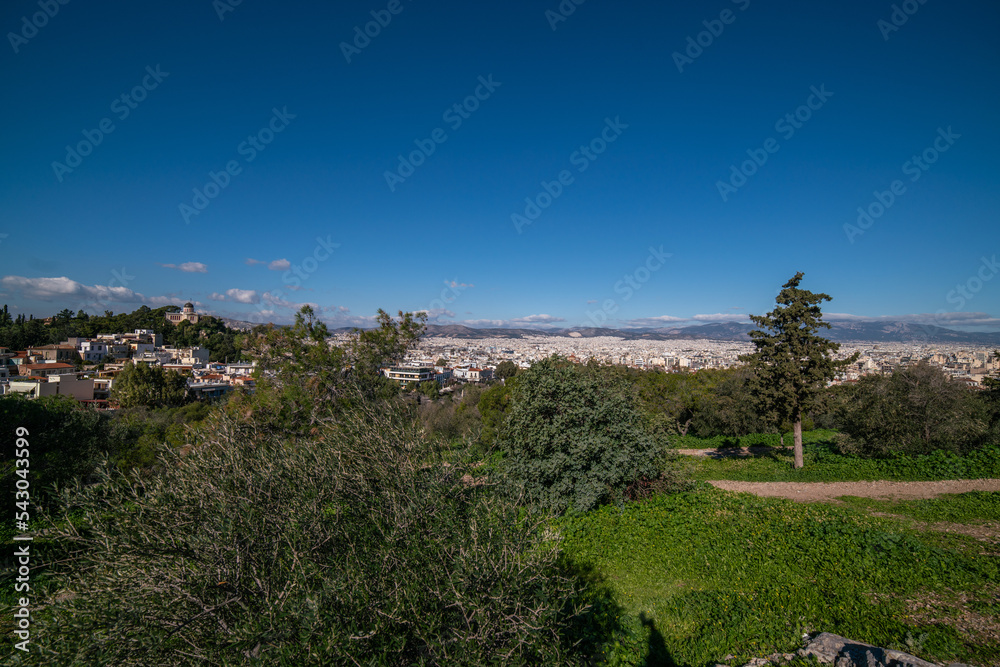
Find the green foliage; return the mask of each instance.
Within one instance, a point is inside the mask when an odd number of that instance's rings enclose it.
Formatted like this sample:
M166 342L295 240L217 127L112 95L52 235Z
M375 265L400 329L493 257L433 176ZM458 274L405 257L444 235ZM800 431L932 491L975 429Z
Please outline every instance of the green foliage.
M164 370L161 366L141 364L125 364L123 370L117 374L112 385L111 400L123 408L145 407L149 408L174 407L181 405L187 401L187 377L173 370Z
M839 417L841 429L846 436L840 447L845 451L869 457L882 457L900 453L912 455L944 450L961 453L980 447L990 439L990 420L988 408L974 391L950 379L938 369L923 362L897 370L890 376L872 375L861 378L841 405Z
M435 380L431 380L425 381L419 383L417 390L420 394L432 400L437 399L440 395L440 384Z
M575 659L563 631L575 612L576 586L556 569L557 544L545 535L545 524L487 492L462 482L462 470L446 465L401 415L366 408L323 426L317 438L284 441L218 414L205 433L205 444L185 456L164 450L161 474L146 480L107 474L98 485L66 491L60 513L49 517L46 532L62 550L51 556L51 581L42 592L44 608L32 621L34 647L48 664L200 665L205 664L567 664ZM75 595L63 600L57 594L69 590Z
M15 428L26 427L29 433L31 498L33 504L47 502L52 485L66 486L76 479L90 480L100 461L106 459L121 469L148 468L155 462L154 452L165 443L175 447L189 443L188 428L205 419L210 409L205 403L193 403L179 408L151 410L144 408L121 410L114 414L99 411L83 406L69 396L53 396L30 400L19 394L0 397L0 431L13 442ZM15 449L12 445L0 450L0 484L13 489Z
M547 511L560 513L570 509L582 512L607 502L622 498L627 485L643 477L655 478L660 448L647 431L625 387L618 383L608 383L594 373L557 356L539 362L518 376L510 412L501 429L499 441L505 456L504 467L513 491L521 494L524 502Z
M107 455L111 464L123 471L138 469L145 471L152 468L156 462L157 452L165 445L175 448L190 444L197 440L196 430L212 411L212 406L205 402L193 402L177 408L161 408L152 410L144 407L118 410L109 426Z
M499 363L496 368L494 374L497 379L507 379L515 377L520 370L518 366L511 361L505 360Z
M799 272L786 283L776 299L777 307L762 317L751 315L750 319L761 329L749 333L757 351L740 359L749 365L753 390L762 419L777 425L787 420L795 425L795 466L802 467L801 421L804 413L811 408L827 382L836 375L837 370L856 361L857 353L845 360L835 361L831 356L841 346L817 335L820 328L830 328L829 324L822 321L821 303L832 299L826 294L816 294L798 287L804 274Z
M482 392L477 405L482 422L481 440L486 448L490 448L496 443L498 434L503 423L511 408L512 404L515 381L512 377L507 383L495 385Z
M982 546L956 539L943 543L935 536L914 531L896 520L872 517L856 510L703 489L698 492L663 496L621 508L606 507L560 520L567 560L602 584L610 594L609 611L618 618L602 619L619 633L595 633L609 664L738 664L775 652L792 652L801 646L802 632L828 631L878 645L905 649L907 640L926 635L918 652L925 659L986 664L1000 646L973 642L948 625L913 619L904 601L929 594L943 598L961 591L974 605L988 605L1000 583L1000 561L981 556ZM657 644L663 651L655 662L648 657ZM954 601L951 613L961 612L961 602Z
M739 437L774 429L777 425L763 416L760 402L755 394L755 379L752 369L745 367L738 367L719 372L718 380L692 413L692 432L696 434L720 434Z
M73 398L66 396L52 396L31 400L17 393L0 398L0 432L8 445L0 449L1 486L6 489L14 489L15 451L14 443L16 427L25 427L28 431L31 495L32 503L41 502L53 484L65 484L75 478L88 476L107 447L111 416L82 406ZM13 501L13 491L6 495Z
M447 443L454 443L468 440L474 443L478 441L483 428L482 421L478 407L481 395L485 393L482 386L468 384L463 386L459 392L445 395L438 400L422 405L419 413L426 432L430 437L437 438ZM480 458L483 452L479 447L471 454L476 458Z

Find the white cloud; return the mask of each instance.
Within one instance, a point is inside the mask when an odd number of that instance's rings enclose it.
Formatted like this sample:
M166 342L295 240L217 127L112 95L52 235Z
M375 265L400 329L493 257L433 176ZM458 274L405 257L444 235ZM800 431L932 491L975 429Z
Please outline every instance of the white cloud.
M166 268L176 269L183 272L196 273L207 273L208 271L206 264L198 262L186 262L179 265L171 264L162 264L160 265Z
M918 313L899 315L865 316L843 313L824 313L824 319L830 322L844 321L849 322L869 322L873 323L884 322L903 322L913 324L919 324L932 325L946 328L961 327L991 327L996 328L1000 327L1000 319L983 312L944 312L940 313Z
M561 322L566 322L565 318L544 314L535 314L522 317L514 318L506 320L494 319L480 319L466 320L458 323L471 327L518 328L529 328L541 325L548 325Z
M227 299L226 295L214 292L209 295L209 299L216 301L226 301Z
M291 264L289 260L283 258L272 261L268 264L268 269L275 271L282 271L290 269Z
M303 302L299 303L289 301L278 296L273 295L269 292L265 292L262 296L263 301L269 305L275 307L290 309L296 311L300 310L302 306L307 305L311 306L316 311L320 311L321 307L317 304L312 302Z
M32 278L11 275L3 277L0 281L3 287L26 298L47 301L62 299L80 303L103 302L138 303L145 301L145 297L141 294L123 286L85 285L67 277L54 277Z
M559 322L566 322L565 318L543 314L536 314L518 318L511 321L530 323L538 323L549 324Z
M256 304L260 302L261 298L259 293L255 290L243 290L234 288L226 291L225 293L228 299L238 303L251 304Z
M684 318L666 315L657 316L627 320L621 322L620 326L627 328L653 328L673 325L680 323L690 323L689 318Z
M246 258L245 260L245 264L252 266L260 264L265 264L266 262L259 260L251 258Z
M691 319L697 322L720 322L739 321L748 319L747 315L736 313L717 313L715 314L696 314Z
M470 320L466 320L459 323L473 328L480 327L505 327L510 326L510 321L506 320L478 319L474 319Z
M447 309L442 308L440 309L423 309L414 312L419 313L423 313L427 314L429 324L430 323L440 323L439 321L441 317L454 318L456 314L452 311Z

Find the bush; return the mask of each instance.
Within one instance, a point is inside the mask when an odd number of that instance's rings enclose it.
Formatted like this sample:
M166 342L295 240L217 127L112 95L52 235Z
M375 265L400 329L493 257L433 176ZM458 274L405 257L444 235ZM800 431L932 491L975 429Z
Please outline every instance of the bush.
M559 513L572 509L583 512L609 501L621 499L628 484L642 478L655 479L662 448L645 428L626 388L619 382L610 382L585 367L579 367L557 356L537 363L518 375L509 415L502 426L499 441L505 456L503 468L511 483L510 490L521 495L524 502L547 511Z
M16 449L13 445L16 427L27 428L27 439L30 445L31 500L39 503L48 495L50 485L64 484L78 477L90 475L97 465L104 451L111 446L108 442L111 417L106 413L83 407L72 397L56 395L32 400L16 393L0 398L0 431L10 444L0 450L0 478L5 489L14 489L15 455ZM12 492L8 497L13 501L14 497Z
M557 547L538 520L490 494L488 487L469 486L458 466L446 466L413 428L384 405L346 414L338 424L324 423L317 438L286 442L218 412L204 428L205 443L184 457L174 450L162 451L162 473L150 479L106 473L100 484L64 492L61 514L51 517L43 534L67 553L53 554L44 612L35 614L31 637L47 664L187 665L192 664L404 664L567 663L574 658L562 636L571 616L575 585L556 570Z
M868 457L884 457L899 454L911 455L926 454L939 450L965 454L982 446L989 441L989 417L985 406L969 388L951 380L938 369L923 362L898 370L890 376L867 376L859 380L840 407L841 430L845 435L839 445L842 452Z

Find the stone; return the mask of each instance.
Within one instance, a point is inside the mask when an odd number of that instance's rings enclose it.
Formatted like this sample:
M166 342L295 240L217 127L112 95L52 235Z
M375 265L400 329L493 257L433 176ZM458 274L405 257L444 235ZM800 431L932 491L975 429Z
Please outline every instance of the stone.
M937 667L936 665L900 651L879 648L863 642L851 640L831 633L821 633L812 639L807 646L799 650L798 654L803 657L814 656L820 663L834 663L835 667Z

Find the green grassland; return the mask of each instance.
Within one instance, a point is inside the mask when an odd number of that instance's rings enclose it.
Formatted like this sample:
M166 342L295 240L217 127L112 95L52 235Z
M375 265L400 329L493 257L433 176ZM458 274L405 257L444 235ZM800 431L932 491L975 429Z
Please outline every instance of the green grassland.
M696 491L615 507L607 507L560 521L567 563L592 581L594 612L580 630L583 640L593 642L608 664L736 664L777 651L790 652L801 646L803 632L827 631L941 661L961 661L983 666L1000 664L1000 646L962 632L961 623L942 622L941 617L957 616L964 605L976 609L995 625L1000 621L1000 560L997 547L968 537L920 531L897 519L871 516L865 509L764 498L721 491L702 484ZM995 512L1000 493L942 499L936 507L993 506L975 517ZM969 517L969 512L921 509L925 516ZM914 604L933 600L936 617L921 616Z

